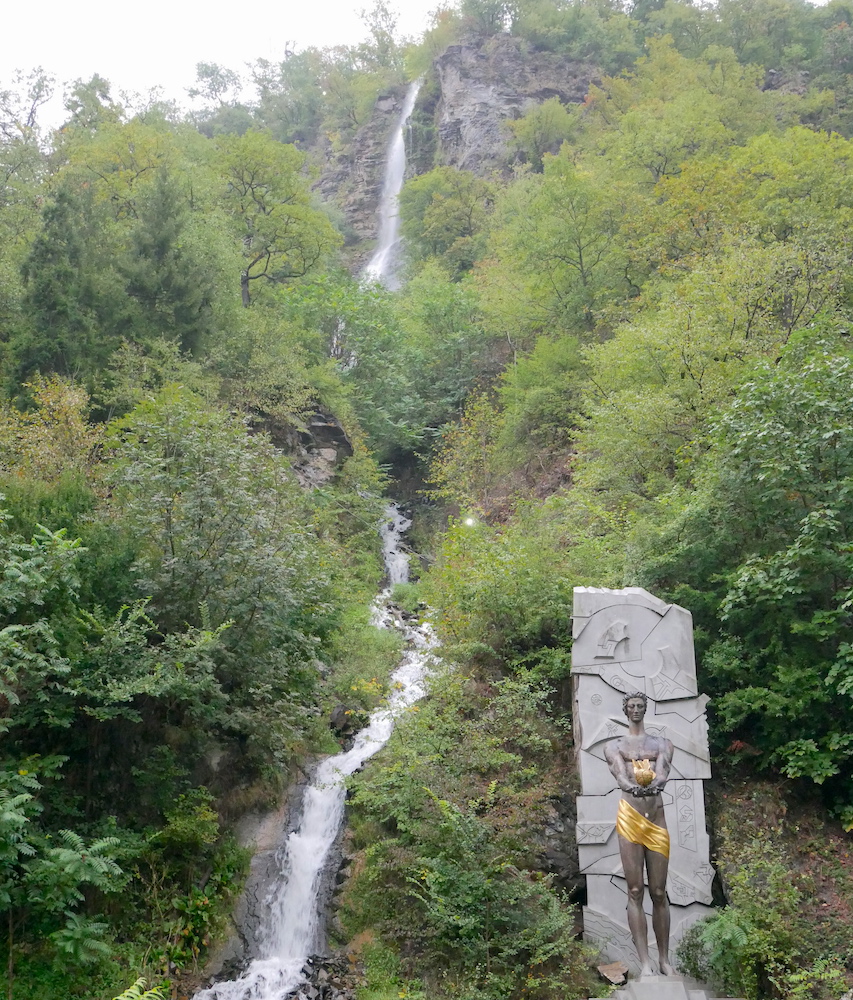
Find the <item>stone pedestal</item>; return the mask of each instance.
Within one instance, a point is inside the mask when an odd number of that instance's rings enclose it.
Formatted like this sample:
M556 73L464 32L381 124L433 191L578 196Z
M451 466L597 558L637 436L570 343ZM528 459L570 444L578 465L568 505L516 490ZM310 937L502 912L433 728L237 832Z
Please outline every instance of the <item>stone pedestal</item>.
M612 996L612 1000L716 1000L717 995L710 991L702 984L688 978L679 976L652 976L642 978L629 982L628 985L616 991Z
M626 922L627 887L623 877L615 821L620 794L604 758L604 745L628 730L621 700L626 693L641 691L648 696L645 731L671 740L674 746L671 775L662 797L672 844L667 887L672 919L672 952L688 926L709 912L714 871L709 862L709 844L705 824L703 780L711 776L705 710L708 697L698 694L690 612L676 605L668 605L640 588L617 590L574 588L572 671L574 682L574 735L582 793L578 798L577 838L581 870L587 876L588 904L584 910L584 937L610 961L624 961L636 976L640 968ZM683 984L668 977L653 977L662 990L682 989L672 1000L687 1000ZM670 993L659 992L655 995L624 993L627 1000L668 1000ZM651 960L658 961L651 925L649 937ZM645 903L649 916L652 908L647 893ZM646 980L636 980L628 988L638 987Z

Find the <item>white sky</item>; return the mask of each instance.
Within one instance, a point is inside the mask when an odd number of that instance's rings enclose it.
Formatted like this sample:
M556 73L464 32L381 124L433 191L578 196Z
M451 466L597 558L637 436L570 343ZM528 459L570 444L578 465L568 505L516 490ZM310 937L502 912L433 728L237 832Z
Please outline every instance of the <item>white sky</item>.
M146 92L159 84L166 96L187 104L185 92L195 81L195 65L201 61L219 63L239 72L245 63L260 57L280 61L287 42L291 48L358 43L368 34L357 12L373 5L373 0L275 0L255 3L244 0L147 0L143 3L123 3L110 0L12 0L5 4L0 25L0 87L8 85L16 69L29 70L40 64L61 83L98 74L112 81L114 97L122 91ZM428 12L440 5L438 0L393 0L389 5L398 12L398 29L404 34L419 35L427 25Z

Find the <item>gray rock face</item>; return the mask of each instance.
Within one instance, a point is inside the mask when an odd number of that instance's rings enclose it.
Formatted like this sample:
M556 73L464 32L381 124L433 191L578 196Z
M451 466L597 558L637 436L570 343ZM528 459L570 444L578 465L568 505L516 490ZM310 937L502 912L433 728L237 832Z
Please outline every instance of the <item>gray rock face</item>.
M508 165L508 134L504 122L517 118L545 100L555 96L565 103L581 103L599 73L592 64L571 60L559 54L531 51L523 41L501 34L488 39L449 47L435 62L416 104L407 141L407 176L428 171L435 165L452 165L484 175ZM346 217L346 240L353 248L350 264L355 268L364 263L369 249L361 243L377 238L377 210L380 202L388 147L398 123L405 90L401 89L379 97L371 114L344 150L335 150L328 141L319 153L326 162L315 187L326 201L336 204Z
M590 64L570 60L556 53L530 52L521 40L500 34L478 44L450 46L435 62L440 86L440 97L436 111L440 163L483 174L506 163L507 132L505 122L519 117L548 98L557 96L563 103L581 103L596 75L596 69Z
M344 213L350 231L346 234L348 242L374 239L377 234L376 213L381 197L384 171L389 142L398 121L404 90L379 97L370 118L361 126L348 147L342 152L327 151L327 163L320 178L315 186L325 200L336 203Z
M709 912L714 871L709 862L709 840L705 825L703 778L711 777L705 711L708 697L698 694L690 614L685 609L664 603L639 587L616 590L575 587L572 663L574 686L574 733L582 793L578 798L577 837L580 869L587 879L588 903L584 910L584 934L609 960L626 962L635 974L640 969L626 920L627 887L624 880L615 825L620 792L604 758L604 744L626 732L627 722L621 705L624 694L640 691L649 698L645 724L647 733L668 739L675 745L670 778L662 794L671 841L667 893L671 906L673 946L692 923ZM648 914L652 910L647 892L644 903ZM657 958L650 929L650 952Z
M301 426L259 414L253 421L252 426L269 434L274 445L291 456L293 470L302 485L307 488L319 487L332 479L345 459L353 455L353 446L339 420L334 415L318 410L306 417Z

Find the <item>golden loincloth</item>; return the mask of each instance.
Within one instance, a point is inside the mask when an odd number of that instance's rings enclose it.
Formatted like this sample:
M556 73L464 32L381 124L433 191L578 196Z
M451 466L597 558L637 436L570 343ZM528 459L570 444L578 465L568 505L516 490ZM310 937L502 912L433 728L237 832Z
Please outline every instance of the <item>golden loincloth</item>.
M668 858L670 853L670 838L667 830L653 823L643 816L624 799L620 799L616 823L617 834L632 843L639 844Z

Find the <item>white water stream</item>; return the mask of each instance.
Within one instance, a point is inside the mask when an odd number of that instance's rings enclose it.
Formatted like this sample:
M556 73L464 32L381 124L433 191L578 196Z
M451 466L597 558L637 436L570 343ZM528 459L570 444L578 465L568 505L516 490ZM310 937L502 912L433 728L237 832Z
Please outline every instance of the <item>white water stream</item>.
M321 936L320 892L327 858L338 834L343 817L346 791L345 778L357 770L388 741L398 716L425 694L425 678L436 644L430 625L401 626L410 647L391 677L391 692L386 707L374 711L367 727L358 733L350 750L320 762L304 793L300 822L284 844L280 858L281 877L268 893L260 934L261 954L236 981L218 983L196 994L196 1000L281 1000L296 990L304 980L303 971L307 958L319 949ZM411 523L393 503L387 510L387 520L381 531L389 585L408 581L408 557L402 546L402 535ZM391 627L391 613L387 606L390 588L382 592L375 601L373 623L379 627Z
M379 231L377 249L363 271L363 277L367 280L381 281L389 290L397 290L400 286L397 271L400 238L399 231L399 194L403 184L406 165L406 133L408 122L413 110L421 84L421 79L410 84L404 101L399 124L392 137L386 160L383 189L378 212L379 220Z

